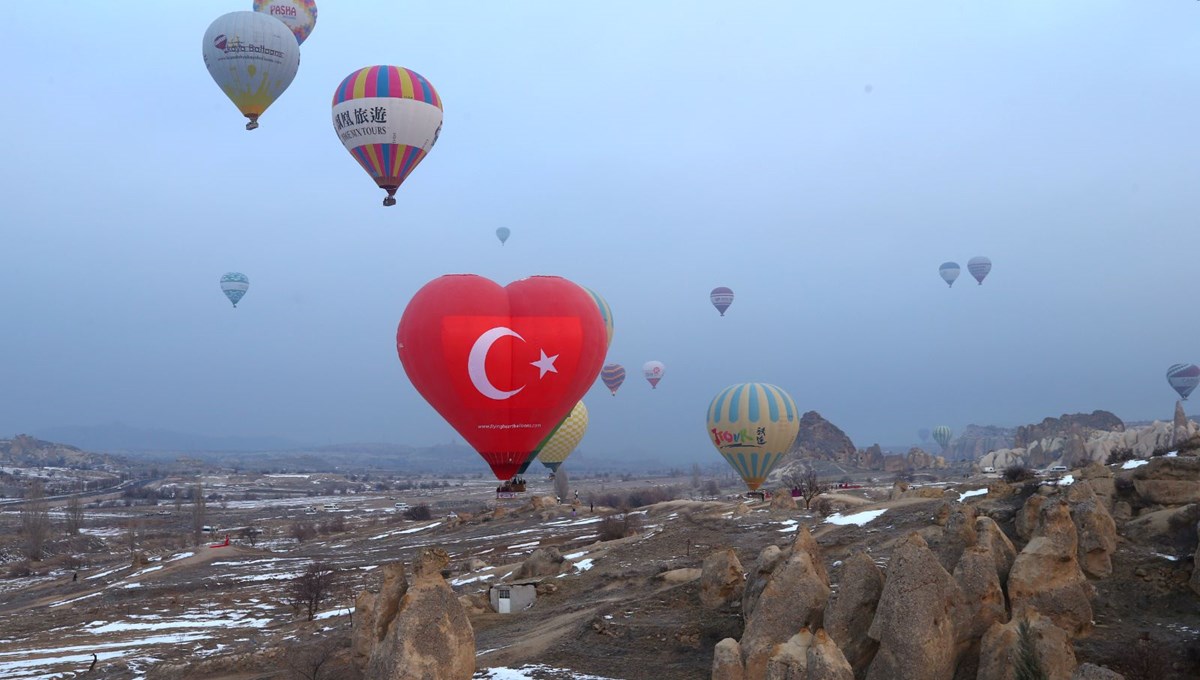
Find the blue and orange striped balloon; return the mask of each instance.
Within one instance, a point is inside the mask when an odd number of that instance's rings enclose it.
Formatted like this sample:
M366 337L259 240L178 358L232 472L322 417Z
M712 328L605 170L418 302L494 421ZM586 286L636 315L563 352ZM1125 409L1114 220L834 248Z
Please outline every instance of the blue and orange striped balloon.
M601 372L601 378L606 387L610 390L613 396L615 396L619 388L624 382L626 375L626 371L622 365L613 363L604 365Z
M716 395L708 408L707 427L709 438L718 451L741 476L751 491L757 490L792 447L799 430L799 415L794 401L783 389L771 384L751 382L729 386Z
M424 77L406 68L382 65L362 68L346 76L333 95L332 117L335 130L344 145L378 186L387 190L384 206L395 205L395 192L433 147L440 133L443 119L442 101L434 88Z

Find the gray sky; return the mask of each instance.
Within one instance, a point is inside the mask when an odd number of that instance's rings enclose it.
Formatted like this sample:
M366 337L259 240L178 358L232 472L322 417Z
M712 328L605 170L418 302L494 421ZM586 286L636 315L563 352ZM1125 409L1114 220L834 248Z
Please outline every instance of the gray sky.
M973 2L324 2L293 84L250 132L203 66L200 41L211 19L248 2L13 3L0 53L10 101L0 111L3 193L0 278L0 434L108 421L218 435L271 434L307 441L446 442L452 432L408 383L394 349L395 327L411 294L441 273L474 272L505 283L534 273L559 274L600 291L615 310L616 334L609 355L631 373L616 399L599 383L585 398L592 415L584 450L639 449L704 461L718 460L703 431L710 397L729 383L758 379L783 386L803 410L817 409L862 445L913 441L919 426L1023 423L1066 412L1107 408L1128 419L1169 418L1174 396L1163 375L1171 362L1200 362L1194 288L1200 149L1197 139L1200 3L1101 0ZM381 193L340 144L329 121L332 90L352 70L381 62L409 67L431 80L447 111L439 144L384 210ZM251 277L251 291L234 311L217 288L220 275L233 269ZM995 269L981 288L965 272L967 258L990 255ZM708 291L730 286L738 298L724 319L709 304ZM668 373L655 392L640 378L647 359L665 361ZM949 291L936 272L944 259L963 264L963 275ZM514 232L502 249L492 232L501 225Z

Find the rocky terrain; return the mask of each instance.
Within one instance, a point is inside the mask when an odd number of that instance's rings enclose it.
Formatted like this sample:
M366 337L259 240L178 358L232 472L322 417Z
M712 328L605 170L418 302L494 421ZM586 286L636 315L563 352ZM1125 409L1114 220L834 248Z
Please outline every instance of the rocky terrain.
M679 499L628 509L588 504L599 482L580 482L580 504L557 504L545 479L537 481L526 498L496 503L490 482L421 491L231 501L210 508L210 522L231 528L229 546L216 531L198 545L184 537L189 509L90 509L73 563L61 560L0 580L0 677L195 678L753 678L1013 678L1015 665L1031 650L1049 678L1189 678L1200 677L1200 578L1194 568L1200 517L1200 458L1180 455L1079 468L1063 476L1008 484L985 474L953 485L886 483L825 495L808 512L778 493L770 502ZM337 575L310 620L294 592L315 564ZM323 487L329 480L276 474L267 480L205 479L212 488ZM492 584L532 587L537 595L528 608L501 615L492 607ZM435 512L428 520L405 519L394 503L429 504ZM8 540L19 541L18 510L0 513ZM608 484L604 494L685 479ZM322 528L297 540L292 529L304 521ZM262 527L257 540L237 526Z

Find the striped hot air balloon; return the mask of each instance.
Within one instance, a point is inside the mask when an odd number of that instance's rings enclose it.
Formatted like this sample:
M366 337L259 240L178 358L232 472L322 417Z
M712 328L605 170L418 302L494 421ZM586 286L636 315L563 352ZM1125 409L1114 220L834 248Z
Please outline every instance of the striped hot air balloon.
M955 262L944 262L939 268L939 274L948 285L948 287L951 287L960 274L960 266Z
M1200 382L1200 366L1188 363L1173 364L1167 371L1167 378L1170 385L1179 395L1185 401Z
M595 302L600 312L606 328L607 336L607 343L606 347L610 346L614 335L614 328L612 311L609 305L604 298L595 291L585 286L580 286L590 295Z
M606 387L609 389L613 396L615 396L619 388L624 382L626 375L626 371L622 365L613 363L614 364L606 364L602 369L601 374L601 378Z
M589 421L588 410L581 400L576 405L571 412L539 450L537 459L554 473L558 468L577 447L586 432Z
M943 453L946 451L952 438L952 431L950 427L944 425L940 425L932 428L932 437L940 446Z
M799 430L799 415L794 401L783 389L771 384L751 382L733 385L724 389L715 396L708 409L706 426L709 439L725 459L741 476L751 491L758 489L792 446Z
M982 285L984 279L988 274L992 268L992 264L989 258L982 256L977 256L971 258L968 262L968 270L972 277L976 279L979 285Z
M248 277L242 273L234 272L230 272L223 275L220 280L220 286L223 293L230 301L235 308L247 291L249 284Z
M731 305L734 300L734 293L729 287L716 287L710 293L710 300L713 305L719 312L723 318L725 312Z

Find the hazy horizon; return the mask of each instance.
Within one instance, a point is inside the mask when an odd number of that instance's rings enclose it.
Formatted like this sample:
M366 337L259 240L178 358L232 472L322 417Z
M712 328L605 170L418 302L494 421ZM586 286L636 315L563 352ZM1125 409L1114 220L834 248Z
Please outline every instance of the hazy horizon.
M920 427L1024 424L1067 413L1108 410L1127 420L1170 419L1176 398L1164 378L1169 364L1200 361L1199 322L1189 309L1200 169L1195 133L1198 12L1196 3L1136 4L1104 0L837 4L626 2L584 7L551 2L406 6L373 2L323 4L293 84L250 131L203 67L200 41L211 20L248 2L154 4L141 0L115 6L14 4L0 55L18 87L3 114L6 187L0 298L7 322L0 338L0 433L108 423L225 437L278 437L313 443L384 442L430 445L458 438L411 386L395 353L395 328L411 295L442 273L474 272L502 283L536 274L558 274L599 291L613 308L616 334L607 358L629 372L616 398L598 381L584 398L591 415L584 451L641 449L681 461L716 459L704 429L705 407L730 383L759 380L784 387L803 411L817 410L861 447L915 442ZM351 70L383 62L412 68L437 87L446 111L439 143L401 189L393 208L340 144L329 121L332 90ZM228 270L248 274L251 288L235 311L219 291L218 278ZM737 298L723 319L708 302L713 287L731 287ZM994 268L982 287L965 270L971 256L989 255ZM654 391L641 377L643 361L663 360L667 375ZM964 266L949 290L937 270L948 259ZM503 247L493 232L503 225L513 232Z

